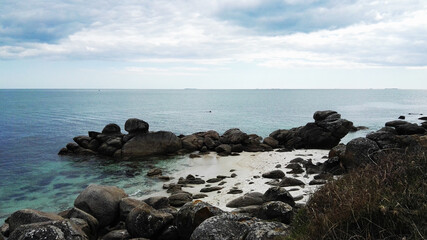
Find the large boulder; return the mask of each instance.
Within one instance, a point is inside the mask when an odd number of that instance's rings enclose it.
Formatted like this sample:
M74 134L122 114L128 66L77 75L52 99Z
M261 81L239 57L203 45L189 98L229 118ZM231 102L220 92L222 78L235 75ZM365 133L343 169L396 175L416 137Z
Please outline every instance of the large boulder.
M148 132L149 128L149 124L146 122L142 120L135 118L129 118L125 123L125 130L131 134L143 134Z
M385 124L386 127L396 127L400 125L408 124L408 122L407 121L399 120L395 120L387 122Z
M180 207L187 203L193 201L192 194L185 192L179 192L174 194L173 194L168 198L169 202L170 205L176 207Z
M242 143L240 144L246 143L246 142L249 138L249 136L245 133L241 131L241 130L237 128L233 128L226 131L220 138L220 142L224 144L237 144Z
M119 215L120 211L119 204L123 197L124 199L128 195L121 189L114 186L106 186L91 184L82 192L78 196L74 203L74 206L88 213L93 216L98 220L100 227L104 227L114 223L119 220Z
M265 202L274 201L280 201L288 204L293 207L295 206L295 202L292 196L285 188L279 187L271 187L264 193L263 198L263 199Z
M192 240L212 240L235 239L267 240L268 239L281 239L287 236L289 231L287 226L281 223L275 222L266 222L256 218L252 218L241 214L225 213L220 215L214 216L204 221L195 229L190 238Z
M266 178L275 179L280 179L284 177L285 177L285 173L281 170L274 170L267 172L263 174L262 173L262 177Z
M379 148L376 142L371 140L367 138L360 137L352 140L347 143L345 155L342 161L343 164L346 169L350 170L369 163L372 162L370 155L375 152L379 150Z
M132 210L142 204L144 204L146 203L142 200L137 199L129 197L126 197L121 200L119 204L120 214L120 219L121 221L125 221L127 218L127 217Z
M9 225L9 231L12 232L20 226L23 225L42 222L51 221L59 221L63 220L63 218L57 214L51 213L42 212L37 210L29 209L23 209L17 211L13 213L12 214L6 221Z
M139 157L157 155L165 155L177 152L182 146L181 140L176 135L171 132L163 131L159 131L157 132L152 132L142 135L138 135L131 139L123 145L121 153L123 157Z
M197 135L189 135L182 138L181 137L182 143L182 148L183 148L189 151L193 151L200 150L203 146L204 142L204 138L196 136Z
M8 239L11 240L37 240L41 239L72 240L88 240L88 238L82 230L69 220L63 220L59 221L52 221L36 223L22 225L12 232Z
M409 135L420 134L424 134L426 131L427 130L423 127L416 124L406 123L408 124L403 124L396 127L396 132L400 135Z
M400 147L399 146L399 140L396 135L398 135L397 134L396 130L392 127L385 127L375 132L372 132L366 135L366 139L367 138L376 142L381 149L396 148Z
M121 130L119 126L118 125L114 123L109 123L111 124L108 124L103 128L102 133L105 134L120 134Z
M289 149L295 148L296 149L304 148L313 149L330 149L338 144L345 135L353 129L353 123L345 119L341 119L341 115L334 111L329 110L325 111L317 111L314 115L315 122L308 123L304 126L287 130L276 130L269 135L280 143L279 144L284 146Z
M75 218L82 219L87 223L90 231L85 233L92 239L96 239L97 233L98 231L99 223L97 219L91 215L78 208L74 207L68 211L65 217L69 219Z
M222 210L207 203L198 200L196 201L187 203L183 206L181 208L178 212L177 216L175 220L175 225L177 226L179 235L181 239L189 239L194 229L198 227L202 222L211 217L224 213Z
M129 233L132 237L155 238L161 233L161 230L172 223L173 219L173 215L163 212L156 210L147 204L142 204L132 210L129 214L126 221L126 227Z

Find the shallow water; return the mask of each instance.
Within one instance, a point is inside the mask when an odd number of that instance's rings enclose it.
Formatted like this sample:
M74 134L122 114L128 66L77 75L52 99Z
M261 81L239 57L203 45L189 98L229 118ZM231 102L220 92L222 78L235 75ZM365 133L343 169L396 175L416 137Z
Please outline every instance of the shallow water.
M145 174L150 165L155 165L164 169L167 174L191 165L191 161L185 157L179 157L137 162L120 162L92 157L60 157L56 153L77 135L86 135L89 130L101 131L106 124L113 122L123 126L127 118L135 117L147 121L150 125L150 130L168 130L178 134L186 134L213 129L221 133L230 128L237 127L248 133L255 133L264 137L276 129L297 127L311 121L313 113L318 110L332 109L341 113L342 117L352 121L357 126L368 126L369 130L350 134L343 139L344 142L380 128L387 121L395 119L400 115L406 115L410 121L415 121L420 115L408 115L408 113L427 113L427 91L407 90L99 90L0 90L0 223L9 214L18 209L27 208L34 208L45 211L59 211L70 207L80 191L90 183L115 185L124 188L130 195L141 196L161 188L162 182L147 178Z

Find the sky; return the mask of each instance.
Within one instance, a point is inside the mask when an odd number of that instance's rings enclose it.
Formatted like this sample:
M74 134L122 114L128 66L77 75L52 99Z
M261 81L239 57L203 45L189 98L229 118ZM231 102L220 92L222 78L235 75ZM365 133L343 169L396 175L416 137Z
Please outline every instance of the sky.
M185 0L90 0L28 0L24 1L0 0L0 88L80 88L159 89L194 88L227 89L270 88L388 88L427 89L427 0L213 0L207 1Z

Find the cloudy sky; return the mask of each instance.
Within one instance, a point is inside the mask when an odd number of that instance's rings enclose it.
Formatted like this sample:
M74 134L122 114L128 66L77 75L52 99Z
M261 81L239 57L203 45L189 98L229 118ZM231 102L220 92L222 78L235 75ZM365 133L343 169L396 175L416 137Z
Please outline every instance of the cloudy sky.
M90 0L28 0L24 1L0 0L0 88L331 88L392 88L427 89L427 0L421 0L212 0L208 1L190 0L167 1L163 0Z

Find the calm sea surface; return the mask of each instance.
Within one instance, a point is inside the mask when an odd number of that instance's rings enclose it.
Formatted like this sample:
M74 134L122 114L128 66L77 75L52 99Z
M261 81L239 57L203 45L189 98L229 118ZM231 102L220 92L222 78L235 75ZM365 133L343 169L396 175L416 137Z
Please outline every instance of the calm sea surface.
M381 128L386 121L395 119L400 115L406 115L410 121L417 122L418 115L407 115L411 113L427 113L427 90L389 90L99 90L0 90L0 225L10 213L23 208L33 208L45 211L59 211L71 207L76 196L90 183L115 185L124 188L129 195L140 196L158 190L162 183L144 176L150 164L164 168L167 174L189 166L188 159L184 157L161 159L145 162L115 162L96 158L60 157L56 153L77 135L86 135L89 130L101 131L106 124L113 122L123 127L126 120L135 117L149 122L151 131L166 130L179 134L188 134L199 131L216 130L221 134L229 128L237 127L248 133L255 133L264 137L273 131L280 128L285 129L300 126L312 120L314 111L331 109L340 112L343 118L353 121L356 126L365 125L371 129L348 135L343 141L346 142L353 138ZM126 177L129 171L142 173L134 177Z

